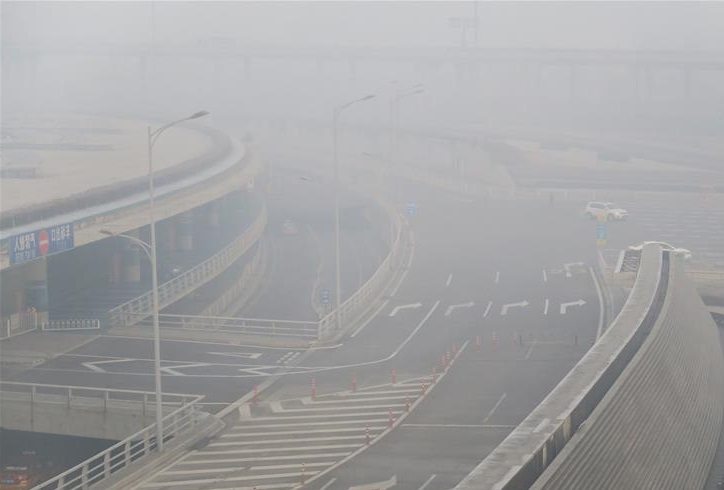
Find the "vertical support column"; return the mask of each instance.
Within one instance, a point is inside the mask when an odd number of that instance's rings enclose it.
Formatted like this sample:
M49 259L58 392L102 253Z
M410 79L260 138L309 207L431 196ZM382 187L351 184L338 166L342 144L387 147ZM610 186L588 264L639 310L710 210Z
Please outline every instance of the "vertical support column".
M141 251L139 245L129 240L124 240L123 242L121 254L122 270L122 279L124 283L131 284L138 284L141 280ZM127 233L129 235L138 238L138 230L133 230Z
M24 274L26 279L24 296L26 301L26 312L30 311L34 312L28 320L44 322L48 317L49 304L48 297L47 270L47 258L45 257L26 264Z
M194 248L193 223L193 213L189 211L179 215L176 219L176 230L178 242L178 251L191 252Z
M118 249L114 249L111 255L110 272L109 276L109 280L110 284L117 285L122 282L122 257L121 253Z

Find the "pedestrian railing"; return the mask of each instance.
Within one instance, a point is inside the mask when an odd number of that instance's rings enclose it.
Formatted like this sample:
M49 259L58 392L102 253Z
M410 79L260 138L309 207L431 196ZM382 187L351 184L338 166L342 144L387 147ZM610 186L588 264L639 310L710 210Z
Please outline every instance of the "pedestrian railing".
M251 248L261 236L266 225L267 217L266 209L264 206L253 223L238 237L220 252L191 269L158 287L159 310L179 300L191 291L196 289L219 275ZM109 313L109 326L131 326L138 323L146 317L152 315L152 290L113 309Z
M132 463L139 462L157 453L157 432L155 423L137 432L100 453L95 455L49 480L37 486L33 490L48 490L52 489L73 490L90 488L106 480L119 471L125 469ZM204 397L198 396L187 396L181 399L182 405L166 414L162 420L163 442L167 444L174 439L192 432L205 415L198 408L198 402ZM166 396L176 396L164 394L164 405L166 405ZM86 388L74 388L80 390L86 390ZM145 396L154 396L149 393ZM123 390L112 390L115 392Z
M41 329L44 331L65 331L88 330L99 330L101 326L101 323L99 319L64 319L62 320L50 320L41 324Z
M42 320L40 313L33 309L29 309L27 312L17 313L2 318L2 329L0 332L0 340L6 339L29 332L36 330Z

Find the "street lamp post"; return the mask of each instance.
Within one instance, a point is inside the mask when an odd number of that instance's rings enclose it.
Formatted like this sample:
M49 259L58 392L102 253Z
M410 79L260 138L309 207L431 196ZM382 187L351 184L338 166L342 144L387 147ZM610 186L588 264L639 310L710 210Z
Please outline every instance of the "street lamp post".
M341 329L341 270L340 247L340 184L339 173L338 150L338 123L341 112L355 104L373 99L376 95L371 94L334 107L332 124L334 181L335 235L335 259L336 265L335 270L336 308L335 323L337 331Z
M425 92L425 87L421 84L416 84L405 91L397 94L389 99L389 116L390 138L390 161L394 160L396 145L396 122L397 108L400 102L405 98Z
M199 111L187 117L172 122L153 130L148 125L148 158L150 237L150 244L130 235L117 234L107 230L101 230L101 234L118 236L128 239L141 246L149 257L151 265L152 287L152 306L154 337L154 372L156 399L156 411L157 447L158 452L163 452L163 432L162 421L163 417L161 375L160 335L158 285L155 222L155 196L153 168L153 148L161 134L166 130L182 122L203 117L210 113L207 111Z

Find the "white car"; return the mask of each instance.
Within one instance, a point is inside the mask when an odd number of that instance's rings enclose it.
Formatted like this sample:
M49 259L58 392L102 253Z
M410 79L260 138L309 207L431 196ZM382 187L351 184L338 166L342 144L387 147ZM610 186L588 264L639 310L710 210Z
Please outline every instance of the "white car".
M657 241L645 241L637 245L629 246L629 250L641 250L647 245L658 245L664 250L670 251L670 252L683 258L684 261L690 261L692 258L692 254L690 250L683 248L679 247L675 247L669 243Z
M614 203L608 202L603 202L591 201L593 202L588 202L583 212L584 215L592 219L596 219L602 221L619 221L627 219L628 215L628 211L624 209L615 207Z

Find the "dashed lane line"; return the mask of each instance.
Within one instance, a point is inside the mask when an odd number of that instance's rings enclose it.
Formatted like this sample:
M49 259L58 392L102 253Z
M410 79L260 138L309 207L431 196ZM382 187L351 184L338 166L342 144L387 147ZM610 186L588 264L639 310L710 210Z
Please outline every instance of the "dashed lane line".
M503 393L497 402L484 419L482 424L486 424L507 396L507 394Z
M418 489L419 490L423 490L429 486L432 481L436 478L436 474L432 474Z

